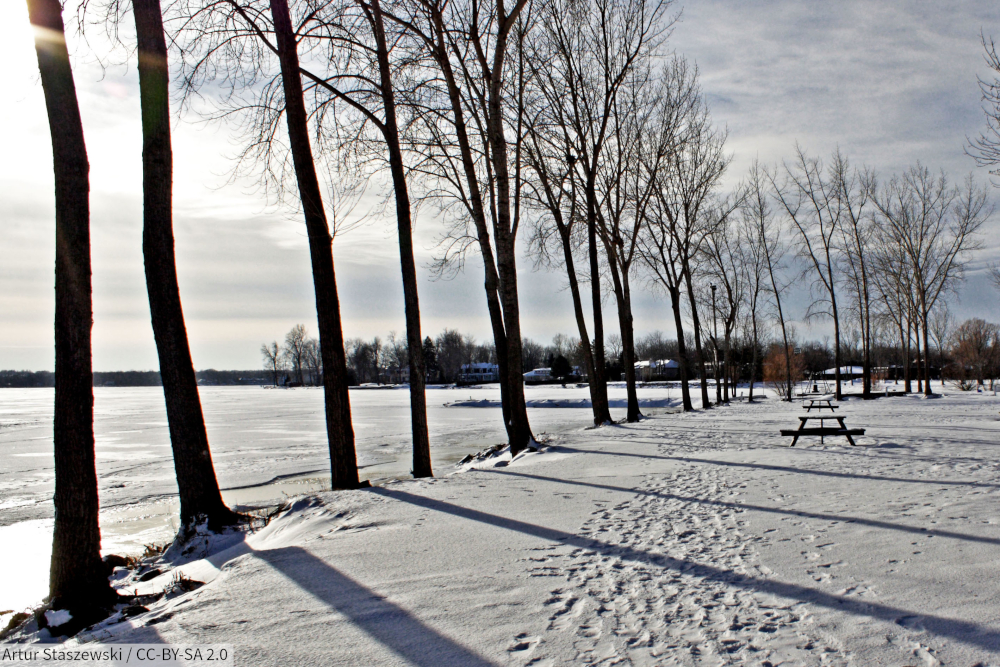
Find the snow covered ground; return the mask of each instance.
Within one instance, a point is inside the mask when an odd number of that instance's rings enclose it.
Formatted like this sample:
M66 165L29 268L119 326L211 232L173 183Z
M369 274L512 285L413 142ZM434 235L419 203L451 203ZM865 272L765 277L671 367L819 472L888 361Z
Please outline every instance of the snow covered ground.
M546 451L432 480L390 482L369 490L322 493L299 500L266 528L222 553L180 567L192 578L209 583L196 591L157 603L147 612L84 638L134 642L233 643L239 664L288 665L504 665L613 664L716 665L977 665L1000 664L1000 468L1000 400L992 395L948 393L944 398L898 397L842 403L848 426L868 429L855 448L835 439L804 438L792 449L777 430L795 427L803 408L771 399L688 414L659 414L638 424L563 431L551 436ZM147 584L162 587L176 575L168 572Z
M279 390L256 387L200 387L200 391L216 469L226 503L242 507L273 503L288 497L329 487L329 462L320 388ZM95 436L101 507L103 553L130 555L142 553L144 545L170 540L177 529L176 487L162 392L159 387L95 388ZM19 610L40 601L47 591L49 554L51 546L53 474L51 389L4 389L0 391L0 571L19 571L21 576L0 586L0 611ZM428 417L434 467L446 471L460 458L506 440L500 411L498 385L476 387L439 387L427 389ZM412 465L408 390L398 388L352 389L351 398L361 479L406 478ZM586 387L527 386L532 422L538 433L589 423L587 411L559 409L588 407ZM678 388L653 387L641 391L644 400L667 406L679 396ZM613 417L625 417L624 386L612 386ZM472 406L448 407L462 401Z

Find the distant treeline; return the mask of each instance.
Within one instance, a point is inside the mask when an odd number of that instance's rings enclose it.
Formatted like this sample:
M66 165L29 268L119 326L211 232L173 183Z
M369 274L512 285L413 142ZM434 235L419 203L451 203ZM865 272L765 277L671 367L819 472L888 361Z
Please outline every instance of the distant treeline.
M261 370L222 370L208 369L196 372L196 377L199 385L253 385L270 384L270 379L267 373ZM149 386L162 386L160 375L158 371L113 371L113 372L94 372L94 387L109 386L128 387ZM1 370L0 375L0 387L21 388L54 387L54 373L49 371L29 371Z

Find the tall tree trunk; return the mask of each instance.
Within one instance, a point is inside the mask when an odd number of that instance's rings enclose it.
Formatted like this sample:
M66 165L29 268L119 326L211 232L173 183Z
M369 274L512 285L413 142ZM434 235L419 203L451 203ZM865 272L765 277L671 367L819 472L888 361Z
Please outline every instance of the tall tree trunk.
M296 42L286 0L270 0L282 77L289 142L309 241L321 348L324 370L324 396L333 489L356 488L359 482L348 391L345 351L332 250L332 239L324 209L309 138L308 122L301 82Z
M904 330L901 323L901 343L904 355L904 392L908 394L912 392L911 379L911 369L910 326L909 321L907 318L904 337ZM903 316L901 314L901 322Z
M510 452L515 455L527 447L533 440L527 413L524 395L522 349L515 246L516 234L511 213L511 181L508 166L508 147L504 130L501 104L503 85L503 62L512 16L504 18L496 36L492 71L490 76L487 103L487 121L486 126L496 190L496 230L497 266L500 280L499 289L508 354L508 388L510 404Z
M623 297L620 314L622 331L622 363L626 381L627 397L627 410L626 421L630 423L639 421L642 417L637 394L635 368L634 321L631 306L631 300L630 287L628 279L628 273L624 271L622 275L623 291Z
M924 350L924 394L929 397L933 395L930 378L930 362L931 358L929 344L928 322L929 318L929 314L925 299L921 309L923 346Z
M924 366L925 360L922 358L920 340L920 328L918 319L915 317L912 323L913 329L913 335L914 347L917 356L916 360L917 368L917 392L920 393L924 392L923 386Z
M683 324L681 315L680 296L680 286L669 290L676 331L678 347L678 354L679 374L681 383L682 401L683 411L688 412L693 410L693 405L691 400L687 364L687 353L684 338Z
M600 402L599 406L595 407L595 420L599 418L599 424L612 422L608 401L604 346L604 333L597 238L596 199L596 177L592 169L588 169L586 191L588 247L591 289L591 296L593 308L594 334L594 356L595 374L589 382L596 385L594 392Z
M837 308L836 301L833 299L832 304L834 324L835 329L834 333L835 343L835 381L836 385L835 392L835 397L838 401L842 400L841 373L841 363L842 358L841 354L839 314Z
M701 340L700 329L700 323L690 270L685 270L684 277L687 289L687 293L691 309L695 343L698 360L699 374L701 386L701 396L703 408L708 408L712 405L710 401L707 386L707 373Z
M180 501L181 532L190 529L193 523L205 519L214 530L235 522L240 518L223 503L213 464L187 337L177 278L172 220L172 155L169 110L169 78L166 46L159 0L133 0L133 9L137 37L143 141L143 255L152 326L157 349Z
M436 42L432 55L440 67L447 87L463 169L469 189L470 213L477 230L477 238L484 263L484 284L498 362L500 379L502 414L509 441L513 449L516 443L522 441L524 430L530 435L530 429L523 397L523 377L518 328L518 356L515 363L511 361L508 343L509 323L505 321L501 298L500 272L495 261L486 220L485 209L464 115L462 99L449 58L444 36L446 32L439 5L429 4Z
M872 389L870 347L870 322L867 315L867 305L865 305L862 317L863 337L863 400L870 400L872 397Z
M724 334L724 360L723 365L724 369L723 373L724 377L723 398L724 402L729 403L730 399L731 363L731 330L727 328Z
M606 254L612 279L617 308L622 344L622 355L621 360L626 381L627 397L627 409L626 422L631 423L639 421L642 416L639 408L636 387L634 348L634 333L627 271L619 271L619 265L614 246L604 238Z
M597 390L597 383L592 381L596 375L593 351L585 319L577 274L576 274L569 228L557 220L568 279L574 307L574 311L583 350L585 364L588 372L588 388L591 399L592 411L595 426L602 423L603 414Z
M393 182L403 286L408 348L413 468L413 477L433 477L426 413L426 370L423 355L417 277L413 255L411 210L396 117L396 108L384 24L379 0L371 0L372 16L375 31L380 77L380 86L385 116L383 131L389 154L390 169Z
M754 397L753 391L755 381L756 365L758 361L759 340L757 318L755 313L752 316L752 358L750 367L748 403L752 402Z
M787 395L786 400L790 403L793 399L793 384L791 366L791 352L788 341L787 330L786 324L781 303L780 292L778 288L771 259L770 252L765 253L768 266L768 270L779 318L782 336L786 366L786 385ZM766 243L766 239L762 239Z
M95 616L94 610L107 606L114 597L100 555L99 503L94 450L91 338L92 302L89 218L89 167L81 119L65 38L60 3L56 0L27 0L30 24L35 28L35 47L49 124L54 166L56 227L55 302L55 386L53 434L55 475L54 508L55 512L49 586L50 604L57 609L67 608L82 619Z

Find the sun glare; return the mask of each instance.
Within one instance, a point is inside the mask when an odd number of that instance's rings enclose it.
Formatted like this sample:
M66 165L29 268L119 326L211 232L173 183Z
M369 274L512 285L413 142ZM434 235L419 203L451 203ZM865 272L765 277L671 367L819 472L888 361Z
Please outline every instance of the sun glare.
M5 20L0 21L0 61L6 64L0 71L0 89L5 90L6 94L11 94L13 99L21 99L34 84L37 76L37 64L34 47L32 30L28 20L26 3L22 2L11 2L7 8Z

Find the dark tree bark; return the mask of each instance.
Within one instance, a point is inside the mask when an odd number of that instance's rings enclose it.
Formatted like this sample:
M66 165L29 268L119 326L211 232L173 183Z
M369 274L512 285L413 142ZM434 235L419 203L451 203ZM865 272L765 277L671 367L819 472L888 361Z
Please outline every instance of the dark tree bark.
M573 299L573 314L576 318L576 326L580 336L580 346L583 350L583 362L587 369L587 378L594 378L594 355L590 343L590 335L587 330L587 322L583 313L583 299L580 294L580 283L576 271L576 262L573 258L573 227L576 216L576 203L574 180L567 174L563 180L548 170L539 135L535 127L529 124L529 132L531 142L527 151L528 164L534 170L537 182L538 199L549 212L559 237L559 244L562 249L563 261L570 293ZM597 383L588 381L587 386L590 393L590 404L594 417L594 425L600 425L605 411L601 408L600 395L596 393ZM567 179L570 184L570 205L566 215L563 214L563 198L566 194L563 185ZM545 232L539 232L538 241L541 253L545 243Z
M270 0L285 100L285 112L291 152L308 235L313 275L323 368L324 397L333 489L357 488L359 484L355 447L348 392L345 352L332 250L332 239L323 205L309 138L308 122L300 74L296 40L290 17L287 0Z
M236 522L240 518L223 503L214 469L187 337L177 278L172 220L172 155L169 110L169 77L166 46L159 0L133 0L133 9L137 36L143 140L143 254L152 325L157 349L180 501L181 531L204 518L214 530Z
M499 368L503 417L512 454L520 452L533 440L524 400L519 312L514 245L516 237L516 223L512 225L507 145L503 132L502 101L502 75L509 34L527 0L518 0L509 14L497 16L492 63L487 60L475 18L467 36L475 45L482 77L477 83L488 82L482 112L485 117L476 119L482 123L490 150L497 210L494 226L496 253L492 246L483 195L472 150L459 83L448 53L454 45L445 26L443 14L445 3L426 0L420 3L427 14L429 33L424 33L412 25L403 23L425 43L429 54L440 68L453 117L452 122L459 150L459 162L468 187L468 210L476 229L476 236L484 263L484 284ZM471 66L464 76L471 76ZM502 2L498 8L502 15Z
M588 250L590 272L591 294L593 309L594 335L593 353L595 374L589 379L594 388L591 392L599 398L602 415L595 414L595 420L600 424L612 422L608 403L606 370L604 344L604 334L597 234L596 169L591 167L587 172L586 191Z
M380 88L384 110L384 122L381 129L387 145L395 198L407 333L410 382L411 425L413 442L413 477L433 477L426 413L426 374L422 343L417 278L413 254L411 209L397 123L395 98L392 86L390 65L380 0L371 0L372 22L375 34L380 78Z
M679 376L681 383L683 412L693 411L693 405L691 400L688 373L688 363L687 352L684 335L680 301L680 286L669 290L669 292L677 337L678 351Z
M621 361L626 381L627 397L627 406L626 423L638 422L642 417L638 401L636 385L635 365L634 331L630 289L627 270L619 270L619 264L613 248L606 246L609 267L615 292L622 343L622 350Z
M94 450L91 340L92 304L89 216L89 166L76 92L64 36L60 3L56 0L28 0L29 21L37 29L35 45L48 119L53 153L56 223L55 310L55 394L54 413L55 513L49 587L51 607L70 609L77 620L93 616L96 609L107 606L114 598L100 555L99 504Z
M694 294L693 281L690 269L685 272L685 281L687 289L687 293L691 309L693 330L697 356L700 382L701 386L700 391L703 409L711 407L707 385L707 378L708 378L700 332L701 328L696 299Z

